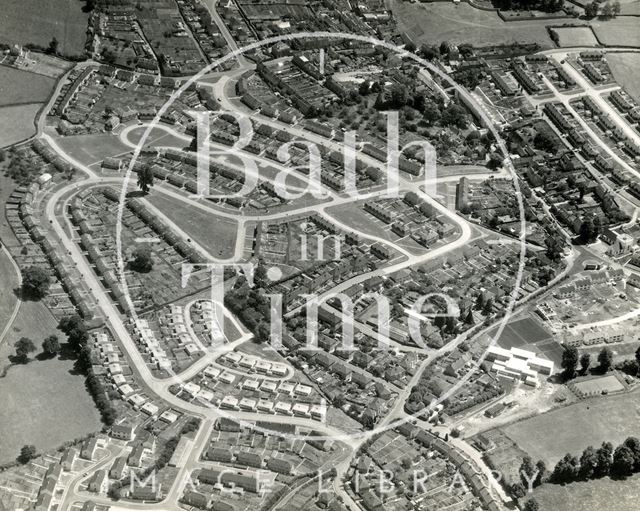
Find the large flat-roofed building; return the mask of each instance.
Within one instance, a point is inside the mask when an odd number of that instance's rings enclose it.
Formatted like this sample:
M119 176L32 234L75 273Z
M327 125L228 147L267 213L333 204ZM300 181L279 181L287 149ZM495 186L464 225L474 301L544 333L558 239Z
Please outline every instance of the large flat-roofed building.
M518 348L507 349L497 346L492 346L488 349L486 360L493 363L490 368L491 372L495 372L499 376L511 379L523 380L527 385L536 386L538 381L537 374L551 375L554 368L554 363L550 360L539 357L536 353Z

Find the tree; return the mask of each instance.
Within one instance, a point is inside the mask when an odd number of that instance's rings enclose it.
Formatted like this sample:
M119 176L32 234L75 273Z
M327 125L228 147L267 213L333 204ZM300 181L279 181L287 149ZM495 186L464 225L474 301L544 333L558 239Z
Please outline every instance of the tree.
M579 235L580 239L583 243L590 243L594 242L599 234L599 227L593 219L589 217L583 221L580 227Z
M442 121L445 125L449 126L454 125L461 129L465 129L468 124L468 117L466 112L464 108L452 102L450 105L446 107L442 115Z
M15 343L16 355L17 358L25 362L28 358L28 354L35 351L36 347L32 340L26 337L22 337Z
M18 463L25 464L27 463L36 457L36 450L35 446L31 445L24 445L21 449L20 454L17 459Z
M612 7L613 15L614 17L619 15L621 11L621 5L619 1L617 0L613 2Z
M570 454L566 454L556 465L552 474L552 481L559 483L564 483L574 481L578 474L579 463L576 457Z
M30 266L23 271L22 280L22 289L26 296L35 299L42 299L46 294L50 285L50 277L48 272L43 268L35 266Z
M638 347L635 353L635 357L637 368L638 374L640 374L640 347Z
M423 45L422 45L420 49L420 51L423 57L428 61L433 61L433 60L438 58L439 57L439 53L437 48L433 46Z
M612 353L610 349L605 347L600 352L598 355L599 369L602 373L608 372L611 368L613 364L613 357Z
M527 491L524 485L520 482L514 482L509 488L510 492L513 497L517 499L521 498L525 496Z
M537 472L536 479L534 482L534 486L538 486L543 483L547 475L547 468L545 463L543 460L539 460L536 464L536 468Z
M619 477L626 477L632 474L635 462L632 451L624 445L616 447L613 457L613 462L611 468L612 473Z
M569 347L563 352L561 366L564 370L563 374L565 379L569 380L574 378L576 374L576 369L578 362L579 357L577 348L573 347Z
M591 358L589 353L583 353L580 358L581 374L586 374L590 365L590 358Z
M589 18L592 18L597 16L599 11L599 5L596 1L592 1L592 2L586 5L584 9L585 9L585 16Z
M606 19L609 19L613 17L614 10L612 6L608 1L603 7L602 12L602 17Z
M137 184L140 189L145 195L149 193L150 187L153 186L154 178L152 168L148 165L144 165L138 172Z
M545 238L546 254L551 260L556 262L560 260L564 249L564 244L559 236L550 235Z
M537 501L533 498L530 498L526 503L524 507L524 511L539 511L539 505Z
M525 456L521 464L519 471L520 478L522 483L525 488L528 488L530 480L533 483L532 479L536 469L535 468L532 458L528 456Z
M557 148L554 138L545 132L540 132L535 135L533 141L534 147L539 150L542 150L548 152L554 152Z
M57 354L60 350L60 344L57 335L51 335L44 340L42 344L43 351L47 354L52 356Z
M468 325L473 325L474 323L474 319L472 309L470 306L469 309L464 319L464 323Z
M406 86L402 84L396 83L391 87L390 94L390 106L397 109L401 108L407 104L408 98L408 92Z
M131 268L140 273L149 273L153 268L153 261L150 249L146 246L140 246L134 250L133 255L133 259L130 264Z
M594 478L597 472L598 466L598 453L592 446L588 446L583 452L580 459L580 470L579 475L581 479L588 480Z
M47 53L55 55L58 53L59 44L58 40L54 37L53 37L49 44L48 48L47 49Z
M623 445L630 449L633 455L634 459L634 471L640 471L640 439L633 437L629 437L624 441Z
M449 43L446 41L442 41L439 48L439 51L441 55L447 55L450 51L451 48Z
M603 477L609 474L611 469L613 449L613 445L608 442L603 442L602 446L598 449L597 454L597 468L595 472L595 477Z
M85 346L88 340L88 330L81 317L76 314L71 316L63 317L59 323L58 328L66 334L68 339L69 344L76 353L80 353Z

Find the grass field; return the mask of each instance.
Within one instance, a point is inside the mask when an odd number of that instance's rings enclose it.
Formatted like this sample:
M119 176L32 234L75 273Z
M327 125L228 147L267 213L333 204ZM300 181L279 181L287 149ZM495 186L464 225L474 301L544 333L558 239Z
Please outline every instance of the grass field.
M498 340L498 344L507 349L512 347L534 351L538 352L558 365L561 361L563 349L558 343L553 340L551 334L535 319L531 317L526 317L509 322L503 330Z
M60 138L55 141L71 156L86 165L99 164L107 157L124 154L133 151L130 147L121 142L117 136L110 134L92 134L88 135L80 135Z
M362 209L361 204L354 203L336 206L327 208L327 213L343 224L352 227L357 231L384 239L390 242L401 246L412 253L421 254L425 252L424 248L409 237L405 237L403 240L399 241L399 237L391 231L389 226L385 224Z
M157 207L179 227L188 234L193 240L201 245L215 257L224 258L232 257L235 252L235 246L238 226L236 222L222 217L216 217L214 213L210 213L194 208L189 208L187 204L158 193L153 193L146 198Z
M554 31L559 35L559 45L562 47L595 46L599 43L598 42L591 28L591 27L586 26L584 27L564 27L554 28Z
M56 81L55 79L6 66L0 66L0 107L18 104L33 103L42 103L46 101L55 87Z
M31 442L39 449L54 447L64 442L100 429L100 418L92 399L85 389L83 376L73 374L73 360L52 359L43 361L33 360L28 364L11 367L5 377L0 380L0 463L14 460L21 446ZM22 303L16 320L0 350L0 366L4 367L9 364L8 356L14 354L13 343L23 336L32 339L37 348L32 357L40 353L42 340L49 335L61 335L56 328L57 323L49 311L42 303L28 301Z
M640 31L637 17L620 17L605 21L600 21L592 23L593 29L596 35L602 44L610 46L627 46L640 47Z
M8 146L26 139L35 134L36 130L34 122L37 113L43 104L34 103L25 105L7 106L0 108L0 125L4 127L0 132L0 148Z
M18 286L18 276L8 256L4 251L0 251L0 334L4 329L6 323L13 312L17 299L14 293L14 289Z
M93 432L99 431L101 427L100 416L84 386L84 377L73 373L73 360L50 359L41 361L33 361L26 365L13 367L5 377L0 380L0 432L0 463L12 461L18 454L21 446L32 443L39 450L54 448L63 443Z
M88 20L88 14L81 12L85 2L78 0L3 0L0 30L0 42L5 43L25 44L31 43L47 47L54 36L59 42L59 51L66 54L83 54Z
M548 484L542 485L535 489L533 496L538 501L541 511L575 511L608 509L612 511L637 511L640 497L640 474L624 480L613 480L609 478L592 480L587 482L576 482L565 486Z
M640 54L636 53L611 53L606 56L615 79L637 102L640 102Z
M519 42L536 42L545 47L553 47L545 27L550 21L538 20L506 23L493 12L479 10L465 3L458 4L448 3L413 3L393 0L389 5L397 20L400 31L408 33L415 43L439 44L443 41L454 43L468 43L479 46Z
M615 375L611 374L611 375L590 379L576 383L575 384L576 388L585 394L593 394L591 395L599 394L603 392L611 393L624 390L625 388Z
M599 397L581 401L575 404L554 410L502 428L505 434L534 459L544 459L548 466L553 466L566 453L578 455L589 445L598 446L604 441L611 441L615 446L631 435L637 435L638 430L637 426L640 415L637 392L633 392L614 396Z

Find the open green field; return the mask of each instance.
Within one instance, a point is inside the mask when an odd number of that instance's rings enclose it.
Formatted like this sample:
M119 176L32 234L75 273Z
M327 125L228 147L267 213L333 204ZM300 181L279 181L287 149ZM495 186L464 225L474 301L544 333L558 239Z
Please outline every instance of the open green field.
M29 103L42 103L46 101L55 87L56 80L49 77L21 70L7 66L0 66L0 106L5 106Z
M640 498L640 474L624 480L613 480L609 478L592 480L587 482L577 482L562 486L563 485L544 484L535 489L533 496L538 501L541 511L568 511L601 510L608 509L614 511L637 511Z
M554 31L559 35L559 45L562 47L572 47L595 46L599 43L598 42L590 26L586 26L582 27L562 27L554 28Z
M640 53L611 53L607 55L607 60L617 83L621 85L637 102L640 102Z
M455 4L451 3L414 3L392 0L389 5L397 20L400 31L407 33L417 45L422 43L439 44L443 41L460 44L467 43L478 46L522 42L537 43L545 47L553 47L545 27L550 21L538 20L506 23L494 12L479 10L466 3Z
M598 446L604 441L610 441L616 446L629 436L638 434L638 420L640 409L637 392L633 392L614 396L598 397L581 401L575 404L551 411L502 428L502 431L533 458L546 460L547 466L553 466L566 452L577 456L589 445Z
M54 36L59 41L59 51L65 54L83 54L88 20L88 14L81 11L86 2L79 0L3 0L0 18L0 42L12 44L24 44L31 43L47 47Z
M0 463L12 461L18 454L21 446L32 443L39 450L54 448L63 443L100 430L101 426L100 417L91 397L85 389L83 376L73 373L73 360L48 359L41 361L35 360L26 365L12 367L4 378L0 379L0 445Z
M100 164L105 158L125 154L131 152L131 148L120 141L118 137L112 134L89 134L58 138L56 142L71 156L86 165Z
M17 300L14 290L18 286L19 278L13 266L9 257L5 251L0 251L0 336L4 330L5 326L13 313Z
M0 107L0 126L4 126L0 133L0 148L8 146L24 140L30 137L36 133L36 128L34 122L36 116L42 104L37 103Z
M605 21L600 21L592 23L593 29L596 35L602 44L609 46L625 46L640 47L640 25L637 17L620 17Z
M196 242L201 245L212 255L219 258L228 258L234 256L238 225L235 221L215 216L215 213L210 213L194 208L189 208L189 204L177 200L168 196L152 192L147 198L149 202L158 208L180 228L190 236Z
M11 367L5 377L0 380L0 463L11 461L16 457L21 446L27 443L33 444L39 449L52 448L60 444L100 429L100 417L91 397L86 390L83 376L73 372L73 360L59 359L33 360L27 364ZM2 368L9 364L8 356L14 354L13 343L23 336L32 339L38 350L31 355L32 359L41 352L41 343L46 336L54 334L60 336L60 332L56 328L57 323L46 307L40 302L27 301L22 303L15 321L0 349L0 364Z
M391 231L389 227L381 221L368 213L357 203L350 203L327 208L327 213L338 221L363 233L378 237L403 247L412 253L419 254L424 253L425 249L410 237L406 237L400 241L399 237Z

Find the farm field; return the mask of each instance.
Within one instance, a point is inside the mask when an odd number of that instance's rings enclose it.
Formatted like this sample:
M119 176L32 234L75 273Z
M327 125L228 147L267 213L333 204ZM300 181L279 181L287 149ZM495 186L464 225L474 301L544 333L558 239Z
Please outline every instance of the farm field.
M24 444L34 444L38 450L51 449L63 443L99 430L101 426L100 417L91 397L85 389L84 377L73 372L73 360L49 359L41 361L34 360L26 365L12 367L4 378L0 378L0 429L2 433L0 440L0 463L11 462L17 455Z
M521 448L535 459L544 459L548 466L553 466L566 452L577 456L589 445L599 446L603 441L611 441L615 446L629 436L637 434L638 395L635 391L625 394L587 399L572 405L557 409L505 427L500 429Z
M596 22L592 24L594 32L601 43L608 46L640 47L640 33L638 19L635 17L622 17L602 22Z
M581 511L585 509L599 510L604 509L611 509L617 511L635 511L638 507L638 500L640 496L640 475L635 475L624 480L613 480L609 478L592 480L587 482L575 482L565 486L560 485L544 484L535 489L533 496L538 501L541 511Z
M30 137L36 133L36 129L34 121L37 114L42 105L41 103L35 103L21 105L0 107L0 125L5 126L10 126L12 129L3 129L0 133L0 148L8 146L24 140Z
M572 47L595 46L599 43L598 42L590 26L586 26L584 27L564 27L554 28L554 31L558 34L559 40L559 45L562 47Z
M56 79L6 66L0 68L0 107L14 105L36 103L42 103L46 101L55 87Z
M215 257L228 258L234 255L238 224L234 221L216 216L195 208L190 208L184 203L158 193L152 194L146 198L152 204L158 208L179 227L191 236L193 240L200 244Z
M611 53L607 55L607 60L617 83L618 83L638 102L640 102L640 54L636 53Z
M479 10L465 3L456 5L452 3L412 3L393 0L390 4L391 9L397 18L399 29L409 35L419 47L420 43L439 44L443 41L454 43L467 43L477 46L521 42L538 43L544 47L551 47L552 43L545 28L549 21L539 20L506 23L493 12Z
M47 47L54 36L59 41L59 51L65 54L79 55L83 54L88 20L88 13L83 13L82 8L85 3L78 0L51 0L44 2L40 0L2 0L2 28L0 32L0 42L23 45L29 43Z

